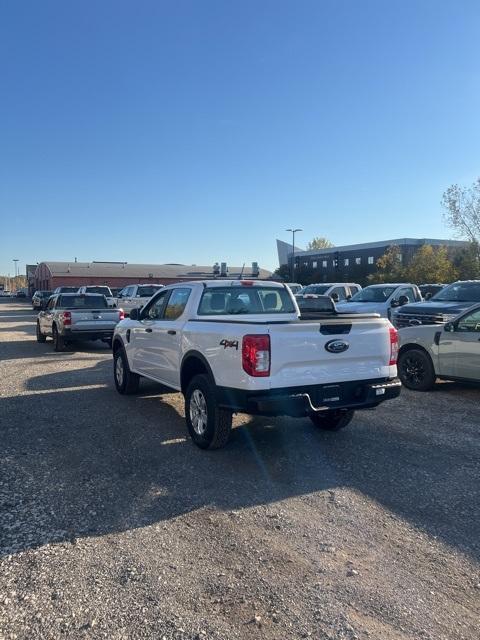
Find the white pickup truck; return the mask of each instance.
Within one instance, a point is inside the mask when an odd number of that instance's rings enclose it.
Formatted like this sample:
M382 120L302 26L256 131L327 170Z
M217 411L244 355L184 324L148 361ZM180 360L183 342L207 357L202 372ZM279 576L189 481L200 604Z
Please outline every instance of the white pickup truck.
M141 307L146 304L153 295L164 286L160 284L136 284L124 287L118 294L116 302L116 307L121 307L126 315L129 315L131 309Z
M349 423L356 409L374 408L383 401L399 396L401 383L397 378L396 364L398 345L397 331L388 320L374 315L338 315L330 299L328 311L309 315L303 320L292 293L281 283L243 280L213 280L169 285L157 293L142 310L132 309L129 317L117 325L113 338L114 382L120 394L135 393L142 375L184 393L186 422L193 441L201 448L219 448L228 442L234 412L267 415L309 416L317 427L336 431Z

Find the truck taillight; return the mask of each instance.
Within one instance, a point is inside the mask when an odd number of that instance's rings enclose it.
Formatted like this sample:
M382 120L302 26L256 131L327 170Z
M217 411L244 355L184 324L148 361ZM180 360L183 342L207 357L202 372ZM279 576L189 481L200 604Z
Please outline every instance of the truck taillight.
M120 321L125 319L125 313L123 309L119 309L119 319Z
M268 377L270 374L270 338L268 334L263 335L247 335L243 337L242 348L242 365L245 372L251 376L256 377Z
M389 330L390 334L390 356L389 365L396 365L398 357L399 345L398 330L391 326Z
M71 324L71 313L70 311L67 311L63 312L63 322L64 326L70 326Z

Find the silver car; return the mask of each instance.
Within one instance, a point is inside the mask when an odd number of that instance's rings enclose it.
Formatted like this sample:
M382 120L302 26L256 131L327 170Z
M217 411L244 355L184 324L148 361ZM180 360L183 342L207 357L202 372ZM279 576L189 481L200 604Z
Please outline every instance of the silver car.
M399 330L400 342L400 349L398 361L398 374L403 384L408 388L420 391L432 389L437 378L475 382L480 382L480 303L476 305L441 327L437 325L422 325L403 328Z

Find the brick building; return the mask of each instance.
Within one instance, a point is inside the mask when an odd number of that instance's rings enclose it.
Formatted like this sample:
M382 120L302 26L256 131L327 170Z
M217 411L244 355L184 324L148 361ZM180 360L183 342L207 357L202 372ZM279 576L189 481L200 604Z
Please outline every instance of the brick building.
M54 262L46 261L38 264L35 271L33 286L34 290L53 290L59 286L107 285L111 287L121 288L130 284L145 283L168 284L191 280L205 279L214 277L214 268L210 266L191 266L176 264L153 265L143 264L132 264L120 262ZM228 277L237 278L242 272L242 267L228 267ZM272 275L270 271L258 269L258 279L267 279ZM252 277L253 266L243 268L243 277L247 278Z

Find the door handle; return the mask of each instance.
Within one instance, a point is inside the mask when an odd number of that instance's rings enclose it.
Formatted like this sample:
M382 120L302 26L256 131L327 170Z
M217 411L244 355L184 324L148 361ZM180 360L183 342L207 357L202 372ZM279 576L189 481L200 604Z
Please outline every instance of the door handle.
M147 328L144 330L148 333L151 333L153 331L152 328Z
M170 335L176 335L176 331L174 330L169 330L166 332Z

